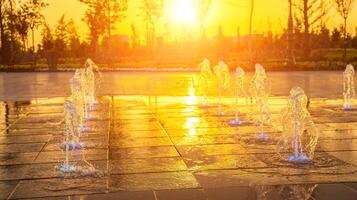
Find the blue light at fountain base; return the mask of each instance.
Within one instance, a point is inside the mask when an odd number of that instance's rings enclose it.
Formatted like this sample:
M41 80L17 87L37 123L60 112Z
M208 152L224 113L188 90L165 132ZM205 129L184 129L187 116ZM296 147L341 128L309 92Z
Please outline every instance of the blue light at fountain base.
M95 100L89 102L90 105L95 105L99 103Z
M77 172L77 167L73 165L68 165L62 164L58 167L59 171L60 171L64 173L73 173Z
M342 110L347 111L356 111L357 109L355 108L351 105L344 105L342 109Z
M265 142L269 140L269 135L267 133L263 132L259 133L256 135L256 140L260 142Z
M244 123L244 122L238 119L239 120L235 119L232 119L234 120L230 120L228 123L229 125L236 126L243 125Z
M81 125L79 129L80 129L81 132L86 132L90 131L90 128L84 125Z
M92 119L92 116L88 114L85 116L85 120L88 120Z
M289 162L300 164L304 164L311 163L311 159L307 157L303 152L302 154L301 154L297 156L293 155L295 156L289 156L288 159Z
M67 145L68 145L68 149L71 150L77 150L81 149L85 147L85 144L83 142L79 142L71 141L67 143L65 143L60 147L65 150Z

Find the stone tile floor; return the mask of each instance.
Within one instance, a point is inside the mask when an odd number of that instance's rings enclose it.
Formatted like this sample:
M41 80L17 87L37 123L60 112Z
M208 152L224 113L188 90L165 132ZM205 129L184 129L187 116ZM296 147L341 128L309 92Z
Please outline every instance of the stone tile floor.
M92 119L86 123L91 130L83 134L81 139L86 145L85 149L71 152L70 159L73 163L92 163L98 172L94 174L62 174L56 168L64 159L64 153L60 147L63 140L63 98L34 99L30 101L2 102L0 110L0 199L97 199L190 200L241 200L269 199L350 200L357 199L357 111L346 112L341 110L342 100L312 99L310 110L314 120L321 131L315 161L309 165L298 166L280 161L276 154L276 140L279 134L279 128L276 120L265 127L271 139L268 143L258 143L251 140L257 130L251 123L240 127L230 127L227 122L234 114L234 99L224 98L226 115L219 117L215 116L218 107L203 109L199 107L199 100L194 96L182 97L162 96L158 97L137 96L104 97L91 113ZM285 97L272 97L270 103L274 120L279 116L279 111L285 104ZM241 105L242 118L248 121L254 119L255 115L250 105ZM212 106L216 100L210 99Z
M191 72L103 72L103 80L97 94L102 96L109 95L165 95L169 96L188 95L192 88L200 84L200 74ZM61 97L70 95L70 90L69 79L73 76L73 72L32 72L16 73L0 72L0 100L26 100L36 98ZM310 97L322 97L337 98L342 95L343 81L342 71L303 71L275 72L267 71L268 79L270 83L271 94L279 96L288 94L292 87L299 86L305 90L306 94ZM231 89L223 92L227 95L235 95L235 81L231 81ZM245 78L245 85L248 86L250 81L254 74L247 71ZM212 91L216 88L212 85ZM232 78L234 77L234 73L232 73Z

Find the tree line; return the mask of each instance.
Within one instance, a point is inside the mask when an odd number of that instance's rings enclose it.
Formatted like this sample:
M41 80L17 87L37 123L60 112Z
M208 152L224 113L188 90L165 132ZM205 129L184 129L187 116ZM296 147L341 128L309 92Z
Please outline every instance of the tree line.
M218 57L224 57L235 52L242 59L250 60L263 58L286 59L291 63L301 60L307 60L316 58L316 50L337 48L342 49L344 53L341 59L347 59L348 48L357 48L357 27L355 33L347 33L349 19L355 0L287 0L287 25L281 34L274 35L271 30L258 34L254 34L254 0L250 0L249 34L241 36L239 26L235 35L229 37L224 34L224 27L218 25L216 37L206 37L206 19L209 12L212 8L212 0L192 0L196 10L198 25L198 33L184 33L180 39L170 40L171 29L168 24L159 23L163 16L166 0L140 0L138 17L142 19L144 31L140 32L136 24L131 24L129 36L119 38L112 34L127 17L128 5L128 0L77 0L86 5L86 11L82 19L89 28L89 36L81 36L78 32L76 25L73 20L63 15L52 28L46 21L43 11L49 4L44 0L0 0L0 33L1 37L0 58L0 63L10 65L18 63L28 63L35 66L38 59L51 57L72 58L94 57L105 62L116 62L123 57L138 56L153 58L166 56L169 54L174 57L182 54L212 55ZM341 16L341 25L330 30L325 26L333 9ZM41 30L41 41L34 41L35 30ZM164 30L164 35L157 34L159 29Z

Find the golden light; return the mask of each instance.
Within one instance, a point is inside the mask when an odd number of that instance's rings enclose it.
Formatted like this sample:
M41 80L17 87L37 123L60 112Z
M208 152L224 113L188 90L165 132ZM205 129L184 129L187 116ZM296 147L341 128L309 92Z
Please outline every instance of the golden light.
M176 23L185 24L189 25L190 24L194 24L196 21L196 12L195 7L192 0L175 0L172 5L172 7L171 11L173 19Z
M194 83L193 79L192 81L191 79L190 86L188 89L188 96L186 101L188 105L195 105L198 101L198 99L195 93L196 93Z
M201 122L200 118L194 117L188 117L184 125L184 127L188 129L189 136L191 137L195 137L196 135L196 128L197 124L201 123ZM197 98L195 94L195 90L194 85L192 80L188 91L189 95L186 99L187 105L195 105L197 102ZM185 110L190 111L192 111L192 108L188 107L186 107Z
M201 121L200 118L194 117L190 117L189 119L188 117L184 125L184 128L188 129L188 135L191 137L195 137L197 133L196 134L196 129L197 123L198 125Z

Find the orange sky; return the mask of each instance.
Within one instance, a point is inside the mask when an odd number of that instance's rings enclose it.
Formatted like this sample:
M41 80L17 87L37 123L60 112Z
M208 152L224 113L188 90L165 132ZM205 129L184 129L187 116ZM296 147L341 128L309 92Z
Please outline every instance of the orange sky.
M239 25L241 34L245 34L248 32L249 0L213 0L213 4L206 22L206 26L208 35L216 35L218 25L221 24L225 35L235 35ZM286 27L287 5L287 0L255 0L256 4L255 7L253 31L256 32L264 32L270 29L276 33L280 33L282 29ZM63 13L69 18L73 18L79 28L84 39L87 35L88 31L82 20L85 10L85 6L77 0L47 0L50 5L44 12L47 22L53 26ZM142 38L145 30L141 20L137 15L138 11L138 6L141 2L141 0L129 0L128 18L117 26L116 33L125 34L130 33L130 25L135 24L139 32L142 32ZM161 24L170 24L170 28L176 33L180 32L184 26L188 29L192 28L192 25L182 25L174 22L171 10L173 2L181 0L168 0L165 16L161 22ZM357 6L356 4L349 19L349 31L355 34L355 30L357 25ZM331 27L337 26L342 20L333 8L333 11L329 14L328 26ZM233 5L231 2L238 2L239 7ZM171 36L175 38L179 36Z

